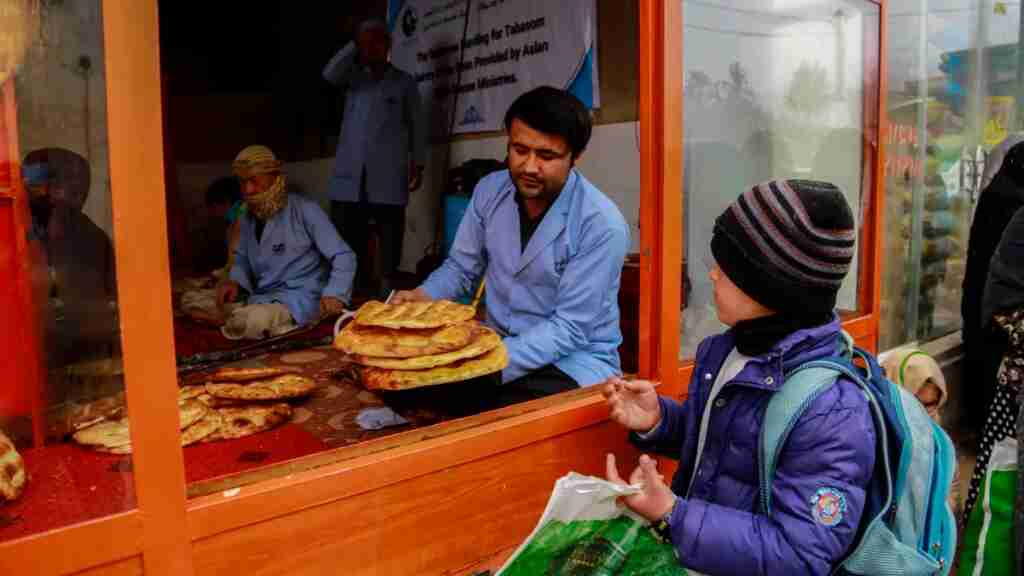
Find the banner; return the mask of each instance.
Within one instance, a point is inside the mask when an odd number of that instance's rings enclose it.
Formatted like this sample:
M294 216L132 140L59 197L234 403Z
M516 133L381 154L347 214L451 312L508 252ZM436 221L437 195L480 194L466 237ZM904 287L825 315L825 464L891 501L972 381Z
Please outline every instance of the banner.
M416 78L435 138L448 134L450 125L454 133L503 130L503 118L508 106L521 94L537 86L550 85L569 90L589 108L599 107L596 29L596 0L552 1L548 0L389 0L389 25L392 31L392 64Z

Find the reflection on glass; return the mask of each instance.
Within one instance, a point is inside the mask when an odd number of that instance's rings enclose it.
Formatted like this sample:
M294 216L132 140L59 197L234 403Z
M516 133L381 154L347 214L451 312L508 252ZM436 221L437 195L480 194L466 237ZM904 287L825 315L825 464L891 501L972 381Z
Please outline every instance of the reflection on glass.
M1018 108L1020 77L1018 47L1022 13L1018 2L954 0L948 1L899 0L890 4L889 27L903 32L890 36L889 56L887 156L885 160L887 191L880 347L885 350L907 342L933 339L959 329L962 323L960 305L970 222L973 208L990 175L997 169L996 162L986 162L987 154L1007 138L1013 138L1020 123Z
M864 174L864 57L878 48L867 43L865 32L878 29L878 8L866 2L819 0L808 2L741 2L737 0L684 1L684 133L685 271L690 288L683 316L680 358L692 358L701 339L725 328L717 321L710 282L701 261L710 254L709 246L715 219L731 201L752 185L774 178L802 178L830 181L842 189L860 224L861 191ZM855 259L839 294L838 307L847 310L857 310L858 263Z
M4 247L0 264L10 289L0 295L0 306L7 312L3 338L6 369L14 381L0 392L0 542L124 511L135 505L118 322L112 237L100 2L94 0L70 3L15 2L10 4L0 19L7 51L14 45L16 54L0 53L0 106L4 110L0 139L9 155L0 169L0 242Z

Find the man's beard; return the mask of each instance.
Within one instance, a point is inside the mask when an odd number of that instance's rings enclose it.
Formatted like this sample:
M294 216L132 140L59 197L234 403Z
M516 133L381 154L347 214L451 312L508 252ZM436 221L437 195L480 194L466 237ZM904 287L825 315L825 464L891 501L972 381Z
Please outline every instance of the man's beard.
M30 210L37 229L44 230L47 228L53 210L53 206L47 198L43 197L44 198L34 199L30 201Z
M262 192L244 198L248 211L261 220L267 220L283 209L287 201L286 178L283 174L280 174L271 186Z

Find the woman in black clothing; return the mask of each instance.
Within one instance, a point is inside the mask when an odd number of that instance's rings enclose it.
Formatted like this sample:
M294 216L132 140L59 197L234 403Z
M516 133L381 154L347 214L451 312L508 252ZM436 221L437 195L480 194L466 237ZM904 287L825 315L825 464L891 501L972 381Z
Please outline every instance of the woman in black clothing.
M1024 205L1024 143L1019 143L1010 149L993 181L982 193L971 225L961 306L963 323L964 359L964 382L979 382L983 385L967 387L974 392L965 395L967 426L977 431L983 425L987 409L993 398L996 375L1006 344L1006 333L992 328L991 316L983 316L982 305L990 261L1010 220L1016 211Z

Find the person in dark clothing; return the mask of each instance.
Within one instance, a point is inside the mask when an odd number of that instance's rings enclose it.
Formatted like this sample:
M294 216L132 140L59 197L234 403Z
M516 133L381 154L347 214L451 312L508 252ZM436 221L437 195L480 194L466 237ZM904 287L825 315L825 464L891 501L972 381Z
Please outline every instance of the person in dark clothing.
M997 249L991 259L982 305L982 328L1002 334L1008 345L1004 346L994 380L983 382L986 387L993 390L993 397L986 409L984 426L978 447L978 455L964 507L963 523L967 522L981 490L993 449L997 443L1006 438L1015 436L1016 424L1020 410L1018 394L1024 386L1024 207L1016 211L1006 228Z
M965 396L966 426L977 431L983 426L987 408L993 399L996 374L1006 346L1006 335L1001 331L992 329L990 322L983 314L982 306L990 262L1005 229L1016 211L1024 205L1024 142L1011 147L991 184L983 190L974 215L970 231L961 306L964 349L964 382L979 382L983 385L971 387L972 392Z
M50 278L49 296L51 357L58 365L109 354L117 339L117 322L111 303L116 300L115 269L113 246L107 234L82 211L90 190L91 170L88 161L77 153L61 148L46 148L31 151L23 161L23 178L28 195L32 218L31 241L39 242L46 259Z

